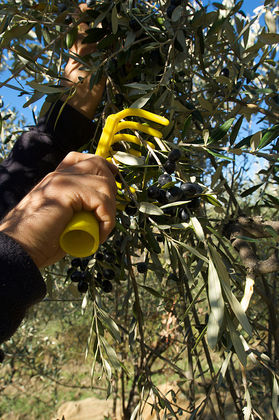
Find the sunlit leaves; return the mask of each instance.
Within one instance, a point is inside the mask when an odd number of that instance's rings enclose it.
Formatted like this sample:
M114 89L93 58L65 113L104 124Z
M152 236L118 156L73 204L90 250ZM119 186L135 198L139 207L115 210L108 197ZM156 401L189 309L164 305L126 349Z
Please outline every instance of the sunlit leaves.
M224 302L219 277L213 262L211 258L209 259L208 278L208 292L210 307L210 312L208 324L207 329L207 338L210 346L213 348L215 347L217 343L220 330L223 321L224 313Z

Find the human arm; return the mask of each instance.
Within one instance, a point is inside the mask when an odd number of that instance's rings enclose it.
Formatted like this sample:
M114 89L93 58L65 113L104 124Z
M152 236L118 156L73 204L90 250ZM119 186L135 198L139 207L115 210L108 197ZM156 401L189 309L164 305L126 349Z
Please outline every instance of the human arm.
M46 292L44 283L38 269L61 259L66 254L59 248L59 237L75 212L80 210L93 211L99 223L100 229L100 242L104 241L114 226L115 218L115 203L116 187L114 178L118 169L102 158L91 155L71 152L61 163L54 172L49 174L24 197L17 206L10 211L2 221L0 225L0 259L1 265L0 288L0 342L5 340L13 334L23 318L28 307L42 299Z

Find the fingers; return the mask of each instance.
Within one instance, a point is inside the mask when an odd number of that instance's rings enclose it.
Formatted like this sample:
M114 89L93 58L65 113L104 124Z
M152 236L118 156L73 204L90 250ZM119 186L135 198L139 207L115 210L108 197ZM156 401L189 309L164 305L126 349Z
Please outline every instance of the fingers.
M71 200L67 205L72 207L74 212L80 211L82 209L94 212L100 224L100 242L103 243L113 228L115 223L116 207L116 202L115 198L117 193L117 189L114 177L118 174L118 168L101 157L90 154L85 154L74 152L70 152L64 159L57 168L55 173L60 174L62 178L56 178L56 182L60 183L59 187L55 186L55 192L58 188L65 193L68 192L66 196Z
M103 243L115 225L116 207L116 185L113 177L109 178L107 176L93 175L78 173L72 173L68 171L62 171L50 174L45 180L40 189L43 193L45 203L56 203L64 215L69 214L73 214L82 210L93 212L99 222L100 234L100 242Z
M102 157L87 153L70 152L57 167L55 171L64 171L70 169L77 172L81 171L84 173L88 172L89 173L97 175L106 175L110 176L111 174L115 177L118 173L118 168L114 165ZM112 173L110 174L108 173L108 169Z

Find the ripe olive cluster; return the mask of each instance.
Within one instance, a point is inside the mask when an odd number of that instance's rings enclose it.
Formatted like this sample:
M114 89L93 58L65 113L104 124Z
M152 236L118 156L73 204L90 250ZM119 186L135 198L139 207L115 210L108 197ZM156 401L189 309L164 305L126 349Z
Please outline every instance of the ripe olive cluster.
M178 207L178 217L181 221L186 222L190 220L190 211L197 210L200 205L200 196L203 190L200 184L188 182L183 183L179 186L173 185L172 180L173 180L171 174L175 172L176 166L176 162L181 158L181 152L177 149L173 149L169 154L166 162L164 168L166 172L160 175L156 183L150 186L147 191L148 197L153 200L155 200L160 204L166 204L178 201L188 201L188 202ZM173 217L177 211L177 207L169 207L164 210L165 214ZM172 184L171 188L164 188L168 184Z
M117 257L115 253L111 250L104 249L96 253L95 258L96 258L95 271L95 276L94 278L96 286L101 288L105 293L109 293L113 290L113 286L111 281L115 279L116 275L115 268L116 263L117 265ZM107 268L109 264L109 266L113 268Z
M78 283L77 286L79 292L81 293L85 293L88 289L88 285L92 277L90 271L86 269L90 260L89 258L82 259L80 258L74 258L71 262L71 267L67 270L67 275L73 283Z
M112 281L114 280L119 281L119 276L120 268L123 256L123 252L121 250L123 239L118 235L117 240L113 237L100 247L98 252L90 257L81 259L82 258L76 258L72 259L70 268L68 269L67 276L73 282L78 283L77 287L79 292L83 293L87 292L89 284L94 283L95 287L97 287L105 293L110 293L113 289ZM89 263L90 269L88 266Z
M200 206L200 196L203 190L199 184L190 182L181 183L181 186L173 185L173 179L171 175L175 173L176 167L176 163L181 157L181 153L179 149L173 149L168 155L167 159L163 167L164 167L165 172L159 176L157 182L148 187L147 192L148 198L163 205L178 201L188 201L187 203L178 207L171 207L164 209L164 213L169 216L173 216L178 215L179 220L187 223L190 219L190 211L197 210ZM125 213L129 216L134 216L137 212L137 208L135 203L131 202L125 206ZM170 184L170 188L166 188L167 184Z

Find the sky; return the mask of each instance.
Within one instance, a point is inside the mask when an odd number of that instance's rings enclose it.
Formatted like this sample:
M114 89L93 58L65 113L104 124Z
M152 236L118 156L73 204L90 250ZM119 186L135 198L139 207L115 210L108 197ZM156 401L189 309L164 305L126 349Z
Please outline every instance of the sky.
M23 108L23 106L27 100L27 98L25 95L21 97L18 96L18 92L9 88L3 87L0 90L0 96L3 99L5 106L13 106L24 115L27 122L27 124L33 124L34 122L32 111L35 106L35 114L41 107L44 99L37 102L31 107L27 108ZM243 4L242 9L246 14L252 15L255 8L264 4L264 0L244 0ZM0 82L4 81L9 77L10 73L9 71L0 72ZM215 0L221 3L221 0ZM215 1L210 1L211 4Z

